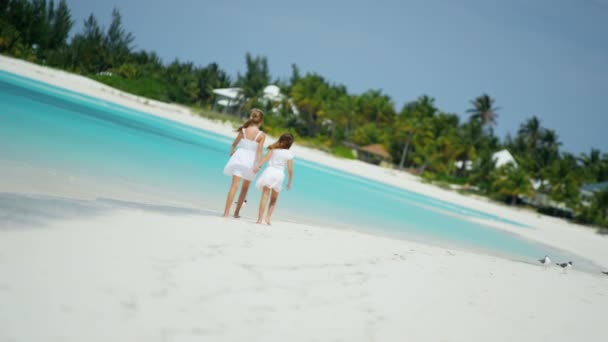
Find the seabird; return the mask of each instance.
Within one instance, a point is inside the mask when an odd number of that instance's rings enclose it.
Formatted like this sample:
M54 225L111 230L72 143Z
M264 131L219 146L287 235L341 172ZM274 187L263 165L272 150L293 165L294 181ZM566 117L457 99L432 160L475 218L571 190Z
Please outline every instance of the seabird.
M546 256L542 259L537 260L542 264L544 265L548 265L552 262L551 261L548 255L544 255Z
M563 268L572 268L573 263L571 262L573 261L570 261L566 263L555 263L559 266Z

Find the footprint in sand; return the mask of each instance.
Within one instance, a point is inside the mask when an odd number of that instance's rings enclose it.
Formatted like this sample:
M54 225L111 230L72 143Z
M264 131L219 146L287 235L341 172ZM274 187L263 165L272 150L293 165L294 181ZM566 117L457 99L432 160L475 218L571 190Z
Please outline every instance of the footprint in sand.
M405 260L407 259L405 255L398 253L393 253L392 259L395 260Z

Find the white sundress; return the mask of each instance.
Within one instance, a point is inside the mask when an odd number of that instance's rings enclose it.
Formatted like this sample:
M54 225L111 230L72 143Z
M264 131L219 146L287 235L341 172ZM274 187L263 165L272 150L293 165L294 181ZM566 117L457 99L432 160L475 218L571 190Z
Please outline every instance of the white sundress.
M261 131L257 133L253 140L246 139L245 129L242 130L243 137L240 141L234 154L230 158L225 167L223 173L228 176L237 176L250 181L255 178L255 174L253 171L256 161L256 154L258 147L258 142L256 142L257 138L263 133Z
M262 190L267 187L277 192L281 192L285 174L285 169L289 160L292 160L294 157L291 151L286 149L274 149L271 157L266 168L256 182L256 189Z

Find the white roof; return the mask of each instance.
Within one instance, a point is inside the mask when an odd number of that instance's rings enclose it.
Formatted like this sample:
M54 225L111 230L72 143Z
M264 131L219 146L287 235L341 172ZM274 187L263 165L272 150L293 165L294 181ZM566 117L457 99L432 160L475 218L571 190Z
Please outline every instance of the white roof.
M233 106L238 106L240 102L228 99L221 99L217 101L217 105L218 104L222 106L228 107Z
M236 99L240 98L242 93L242 89L240 88L221 88L217 89L214 89L213 92L218 95L232 99Z
M274 85L269 85L265 87L263 91L265 95L275 96L279 96L280 94L280 89L278 86Z
M265 98L271 101L280 101L283 99L283 95L282 95L279 87L275 85L269 85L265 87L263 91L264 97Z
M514 166L517 167L517 163L509 151L505 149L494 153L491 158L495 161L495 167L498 168L509 163L513 163ZM473 162L471 160L467 160L465 164L465 170L471 170L473 166ZM453 163L459 170L462 166L462 161L457 161Z
M491 158L495 161L495 165L497 169L498 168L509 163L511 163L516 167L518 166L517 163L511 154L508 150L504 149L493 154Z

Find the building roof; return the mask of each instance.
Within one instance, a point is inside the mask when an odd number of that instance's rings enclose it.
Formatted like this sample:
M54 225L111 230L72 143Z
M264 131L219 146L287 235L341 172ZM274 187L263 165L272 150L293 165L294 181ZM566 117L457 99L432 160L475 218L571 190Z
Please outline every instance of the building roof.
M386 151L382 145L378 144L372 144L360 148L360 150L379 156L383 158L390 159L391 155Z
M495 167L498 168L509 163L513 163L513 165L517 167L518 165L514 158L508 150L504 149L505 150L497 151L491 156L495 163ZM465 169L469 171L473 169L473 163L470 159L465 162ZM462 161L457 161L453 163L458 169L462 168Z
M586 192L593 193L601 191L606 190L608 189L608 181L605 182L595 183L584 184L581 188L581 190Z
M275 85L269 85L264 88L263 93L263 97L271 101L280 101L282 100L284 96L282 95L279 87Z
M240 98L242 93L242 89L240 88L220 88L212 90L214 93L220 96L226 97L230 99L238 99Z
M493 154L492 158L495 162L495 167L498 168L509 163L513 163L514 166L518 166L518 165L514 158L508 150L504 149Z

